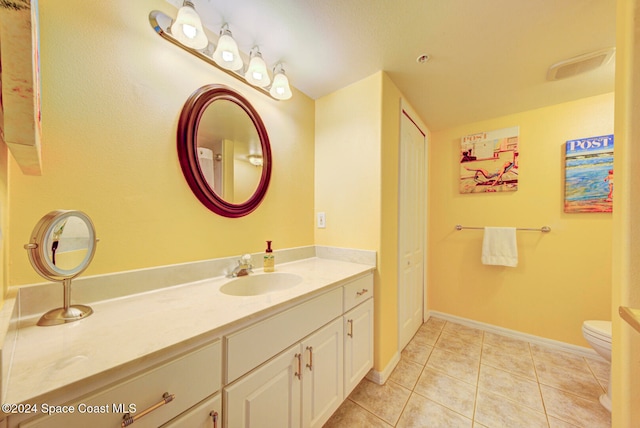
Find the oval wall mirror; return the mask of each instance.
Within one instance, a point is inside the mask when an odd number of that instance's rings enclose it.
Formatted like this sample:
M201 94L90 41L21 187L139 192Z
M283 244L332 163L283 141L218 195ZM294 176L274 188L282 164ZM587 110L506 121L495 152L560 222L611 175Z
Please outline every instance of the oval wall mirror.
M27 250L29 259L33 267L40 275L49 280L63 283L63 307L52 310L43 315L37 325L55 325L75 321L90 315L93 311L90 307L83 305L71 305L71 280L84 271L89 265L94 255L97 241L93 224L90 218L82 212L71 210L57 210L47 214L37 223L32 233L29 243L24 246Z
M177 148L182 171L193 193L206 207L218 214L228 217L240 217L249 214L259 206L265 196L270 180L272 164L270 145L266 129L259 115L248 101L242 96L228 87L220 85L206 85L195 91L185 103L179 121L177 135Z

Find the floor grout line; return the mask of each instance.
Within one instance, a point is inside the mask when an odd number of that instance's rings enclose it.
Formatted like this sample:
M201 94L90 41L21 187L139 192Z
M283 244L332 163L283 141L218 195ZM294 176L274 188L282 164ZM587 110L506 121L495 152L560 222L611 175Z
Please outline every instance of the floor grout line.
M547 422L547 426L549 427L551 426L551 422L549 418L549 415L547 411L547 406L543 395L539 376L535 358L533 354L533 350L531 348L531 344L527 341L527 348L528 348L531 360L532 360L534 373L536 378L536 382L538 387L538 392L539 392L544 414Z
M426 336L430 341L434 336L435 339L432 344L426 342L424 337L420 337L419 348L428 348L428 354L424 362L416 361L402 356L402 351L400 357L405 363L420 366L419 370L414 367L410 373L410 377L400 377L395 380L389 378L386 382L391 382L395 385L409 391L408 397L404 403L397 419L392 426L385 420L349 397L346 398L370 415L374 416L377 420L381 421L388 426L399 427L411 400L420 397L450 412L452 412L470 422L470 427L478 427L483 426L477 421L479 396L481 385L481 372L483 365L483 360L488 357L492 353L486 354L485 345L491 348L499 349L506 353L509 345L503 345L498 343L493 340L488 342L487 333L479 329L473 328L473 330L480 331L481 335L479 340L480 351L477 363L477 373L475 379L475 389L473 397L473 409L471 413L471 418L450 407L446 399L441 402L416 391L420 380L424 376L427 369L432 370L454 380L471 386L471 383L459 378L456 374L428 366L437 348L441 351L455 352L452 348L448 348L440 341L445 331L450 335L456 336L460 341L469 345L476 346L476 341L475 337L465 334L464 329L458 330L454 327L447 328L447 324L458 325L450 321L437 319L443 323L438 325L427 327L428 321L423 323L409 343L413 341L419 333ZM543 364L551 364L544 361L545 356L541 354L537 360L535 354L530 342L519 339L514 339L519 343L526 344L526 355L533 366L533 373L535 379L529 377L519 372L519 370L512 371L507 367L494 367L501 364L496 364L492 359L486 363L487 367L506 373L512 379L518 379L521 381L535 382L537 386L537 391L541 404L541 409L532 407L509 396L499 393L492 392L491 389L487 389L488 392L509 402L526 412L534 412L538 414L543 413L547 428L551 426L551 417L548 413L548 405L542 392L542 385L538 368L536 362ZM548 384L548 387L563 393L572 395L585 400L586 398L571 391L565 391L564 388L558 388ZM588 372L598 383L601 386L593 368L589 364L583 356L584 361L588 368ZM562 417L554 416L554 419L561 420L569 425L573 424ZM409 388L397 381L413 385ZM429 328L429 331L419 332L423 328ZM392 374L396 371L401 364L398 364ZM416 371L417 377L412 379ZM471 369L471 367L465 363L466 367ZM487 384L483 390L490 385ZM415 342L417 347L419 342ZM516 354L520 355L518 350ZM524 357L525 353L520 356ZM499 391L507 391L503 389Z
M482 364L482 358L483 354L485 337L485 333L483 331L482 336L481 347L480 352L480 356L478 364L478 373L476 383L476 390L474 400L473 412L472 421L472 427L476 422L476 414L478 402L478 398L480 386L480 372Z

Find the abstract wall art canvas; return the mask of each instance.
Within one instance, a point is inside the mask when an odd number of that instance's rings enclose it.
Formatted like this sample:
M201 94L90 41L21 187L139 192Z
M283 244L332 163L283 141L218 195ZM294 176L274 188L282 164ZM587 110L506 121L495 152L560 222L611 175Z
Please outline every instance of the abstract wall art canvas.
M461 141L461 146L459 162L460 166L460 180L459 187L460 193L486 193L510 191L516 191L518 187L518 152L519 127L507 128L464 136Z

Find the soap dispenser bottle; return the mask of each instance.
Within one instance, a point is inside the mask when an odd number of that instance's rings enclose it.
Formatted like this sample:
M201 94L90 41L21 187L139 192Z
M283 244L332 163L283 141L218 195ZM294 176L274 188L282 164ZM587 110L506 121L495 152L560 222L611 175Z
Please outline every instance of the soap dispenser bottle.
M275 259L271 245L272 241L266 241L267 245L267 248L265 252L264 258L263 269L264 267L264 272L274 272Z

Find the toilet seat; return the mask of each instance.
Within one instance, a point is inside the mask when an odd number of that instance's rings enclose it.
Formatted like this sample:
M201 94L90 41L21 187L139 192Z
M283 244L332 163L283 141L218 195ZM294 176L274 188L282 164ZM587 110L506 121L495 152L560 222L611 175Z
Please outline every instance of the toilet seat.
M592 320L588 320L583 322L583 332L591 336L606 342L611 343L612 329L612 324L610 321Z

